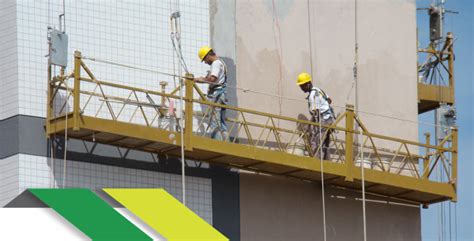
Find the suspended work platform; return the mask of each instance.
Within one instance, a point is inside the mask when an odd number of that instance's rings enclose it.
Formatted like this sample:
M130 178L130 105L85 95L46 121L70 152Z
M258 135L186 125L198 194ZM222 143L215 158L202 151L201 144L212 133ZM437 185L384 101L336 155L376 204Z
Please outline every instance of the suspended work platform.
M76 51L75 56L74 71L70 74L61 74L51 78L48 91L48 110L46 127L48 135L64 135L67 129L67 136L71 138L173 156L180 156L180 130L184 127L185 158L266 174L284 176L309 181L321 182L321 160L315 157L309 143L310 135L308 129L319 124L308 121L229 106L224 106L208 101L191 78L182 80L185 84L183 127L179 125L179 114L174 114L170 103L179 101L178 89L168 93L121 85L97 79L85 63L80 53ZM325 184L333 186L357 191L361 191L361 164L364 168L365 192L392 200L426 205L447 200L456 201L457 161L457 129L452 129L451 134L437 146L428 143L422 143L371 133L354 112L353 107L348 105L345 113L339 115L335 123L329 127L332 131L328 133L331 139L330 158L322 163ZM228 110L229 137L224 141L209 138L209 122L213 115L215 108L224 107ZM433 177L435 172L444 175L443 179ZM356 130L356 123L361 127L361 131ZM199 93L199 98L192 96L195 92Z
M455 97L454 88L455 84L454 75L454 63L455 59L454 48L454 38L452 33L448 33L446 38L444 40L444 46L440 49L436 49L436 46L432 44L427 48L418 50L418 54L424 54L426 59L423 63L418 64L419 79L418 84L418 110L419 114L438 109L443 104L454 105L455 101Z

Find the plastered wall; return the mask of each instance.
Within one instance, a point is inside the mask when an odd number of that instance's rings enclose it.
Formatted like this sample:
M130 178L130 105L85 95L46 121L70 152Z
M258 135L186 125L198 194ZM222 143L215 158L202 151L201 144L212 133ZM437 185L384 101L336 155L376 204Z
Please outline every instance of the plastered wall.
M230 77L230 87L231 104L246 108L294 117L308 116L305 95L295 84L297 76L302 71L311 73L315 84L323 89L332 97L336 113L343 113L345 104L358 104L361 118L370 132L418 141L417 113L416 32L416 3L412 0L377 1L371 0L357 0L357 32L355 21L355 0L244 0L232 1L210 0L210 23L211 43L218 53L235 70ZM319 185L294 180L247 174L241 174L240 183L241 241L264 240L322 240L322 224L321 189ZM368 240L421 240L419 208L377 202L367 203ZM328 240L362 240L362 206L357 193L343 191L328 187L326 191L326 207ZM356 33L358 45L358 83L354 82L354 71ZM394 147L395 143L376 141L379 146ZM241 89L250 89L255 92L245 92Z
M296 117L300 114L307 115L306 95L295 84L297 75L303 71L312 73L315 84L325 90L332 98L337 113L342 113L346 104L356 104L356 90L361 117L368 129L372 132L414 140L418 138L418 125L412 122L417 120L416 57L416 6L413 0L378 1L368 0L359 0L357 8L358 70L358 85L354 83L353 72L355 56L355 0L313 0L309 1L297 0L248 0L230 1L210 0L211 42L220 56L228 60L235 69L230 86L248 89L268 95L234 89L230 89L232 104L247 108L289 116Z
M306 241L323 240L323 217L321 185L282 178L248 174L240 174L241 241L286 241L291 240ZM369 195L366 207L367 221L367 236L369 241L421 241L420 222L420 212L419 207L396 205L384 203ZM325 190L327 234L327 240L338 241L363 240L362 202L360 200L360 194L336 189L327 186Z

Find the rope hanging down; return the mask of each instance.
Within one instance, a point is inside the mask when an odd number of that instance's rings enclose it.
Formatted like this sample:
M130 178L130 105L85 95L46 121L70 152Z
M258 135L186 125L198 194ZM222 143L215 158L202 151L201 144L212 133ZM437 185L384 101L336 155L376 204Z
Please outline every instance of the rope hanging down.
M65 120L65 132L64 139L65 137L64 144L64 151L63 170L63 174L62 187L65 188L66 188L67 168L67 159L68 139L68 119L70 119L66 117ZM69 96L69 86L65 81L66 91L66 106L65 108L66 116L69 111L69 106L68 102ZM62 67L61 72L64 72L64 70Z
M177 55L179 62L186 73L189 73L188 68L184 59L182 51L181 40L181 22L180 20L181 14L179 10L179 0L177 0L177 5L175 10L171 9L170 9L172 12L170 18L170 27L171 29L170 38L173 48L175 51Z
M358 123L357 126L359 133L357 136L358 142L360 141L359 148L359 152L360 156L359 158L361 173L362 198L363 226L363 240L367 241L367 233L366 210L366 204L365 181L365 162L364 157L363 146L362 142L363 138L362 134L363 132L361 127ZM355 46L354 65L353 69L354 73L353 78L354 78L355 92L355 111L358 117L360 116L359 111L359 98L358 91L359 87L358 78L358 52L359 48L358 43L358 1L356 0L354 2L354 25L355 31L354 40Z
M320 160L320 167L321 171L320 173L321 183L322 203L323 223L323 233L324 241L328 240L327 239L327 235L326 228L327 228L326 223L326 215L325 196L324 169L323 160L324 156L323 151L323 140L322 135L321 120L322 116L319 110L318 116L319 130L319 136L320 140L319 140Z
M186 159L185 161L184 142L184 124L183 120L184 104L183 96L184 82L182 77L182 69L187 73L189 72L186 64L183 57L181 46L181 40L180 33L181 27L179 5L179 0L176 0L176 5L174 10L170 1L170 9L171 13L170 20L170 25L171 31L170 38L177 57L180 63L182 68L179 68L177 75L179 79L179 86L180 106L179 104L180 111L179 111L181 118L178 119L180 129L181 161L182 199L182 203L186 206L186 192L185 171ZM188 128L192 128L192 125L185 127ZM174 73L172 77L176 77L176 73Z
M319 129L318 127L319 135L319 153L320 164L321 192L322 208L323 224L323 240L326 241L327 239L327 233L326 214L325 191L324 167L323 162L324 155L323 152L323 138L322 133L321 122L322 116L320 110L318 113L318 119ZM311 76L314 77L313 72L313 56L312 43L313 45L311 26L311 19L310 0L307 0L307 7L308 11L307 16L308 18L309 46L310 55L309 53L310 61L310 66Z

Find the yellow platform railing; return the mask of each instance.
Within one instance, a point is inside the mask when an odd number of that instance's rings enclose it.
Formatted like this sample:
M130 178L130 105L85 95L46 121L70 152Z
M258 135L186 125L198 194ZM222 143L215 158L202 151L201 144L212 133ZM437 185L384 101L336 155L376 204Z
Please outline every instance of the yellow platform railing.
M90 117L166 130L170 133L176 133L184 127L185 147L188 152L193 151L193 135L209 139L209 124L215 113L215 108L225 108L228 113L228 136L223 142L231 143L300 156L318 156L319 147L315 150L310 146L311 128L320 127L319 124L307 120L288 117L226 105L217 104L207 99L205 94L198 88L190 74L183 78L185 93L183 99L185 103L183 116L171 107L180 100L176 89L168 93L123 85L97 79L82 58L80 52L76 52L73 73L54 76L49 83L47 129L48 136L56 132L57 121L71 116L73 121L67 125L74 131L80 130L81 118ZM452 128L451 133L437 145L430 144L429 138L423 143L379 134L371 133L354 111L353 106L347 105L344 113L340 114L331 126L325 126L328 130L325 134L330 136L331 143L329 158L323 162L341 163L346 169L344 179L349 182L354 180L354 173L361 165L365 168L384 173L406 176L419 180L425 180L451 185L455 193L457 180L457 145L458 133L456 128ZM255 162L241 167L241 169L251 169L262 162ZM442 170L444 178L435 178L433 174L435 170ZM185 126L180 126L179 118L183 118ZM66 106L72 106L72 110L66 110ZM448 198L456 200L455 194ZM194 92L198 92L198 97L194 97ZM356 135L361 141L356 142ZM358 125L361 131L355 130ZM106 144L114 144L113 140ZM71 105L65 103L73 101Z

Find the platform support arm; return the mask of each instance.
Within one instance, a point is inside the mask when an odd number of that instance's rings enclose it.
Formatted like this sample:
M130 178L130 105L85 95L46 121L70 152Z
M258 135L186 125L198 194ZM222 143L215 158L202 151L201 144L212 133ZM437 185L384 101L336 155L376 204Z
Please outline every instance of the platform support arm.
M430 157L428 154L430 149L427 146L426 148L426 152L425 156L423 160L423 174L422 178L424 179L428 179L429 174L430 162ZM424 134L425 136L426 142L424 142L428 145L430 145L430 140L431 136L430 133L426 133Z
M456 194L457 186L458 166L458 130L455 126L452 130L452 167L451 178L451 182ZM457 198L455 197L451 199L454 202L458 201L457 200Z
M80 128L79 129L80 113L80 81L81 61L82 56L80 51L75 51L74 54L74 81L73 102L73 130L77 132Z
M454 96L455 87L454 72L454 59L455 61L454 52L454 48L453 46L454 42L454 38L452 33L450 31L447 35L446 41L446 45L449 47L447 48L449 55L448 57L449 83L451 94L450 92L451 96ZM454 103L454 99L456 98L453 98L453 105Z
M354 147L353 145L354 131L354 106L352 105L346 105L346 118L345 123L346 127L345 138L345 163L347 171L345 177L345 181L348 181L353 182L354 178L353 175L354 159L354 155L353 151Z
M186 87L185 94L185 123L184 136L185 150L190 151L194 150L193 149L192 145L193 123L193 98L194 78L193 74L187 73L186 73L184 81L185 81L185 89Z

